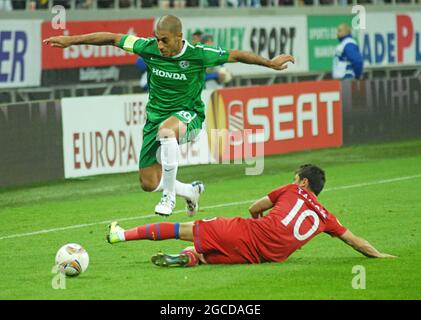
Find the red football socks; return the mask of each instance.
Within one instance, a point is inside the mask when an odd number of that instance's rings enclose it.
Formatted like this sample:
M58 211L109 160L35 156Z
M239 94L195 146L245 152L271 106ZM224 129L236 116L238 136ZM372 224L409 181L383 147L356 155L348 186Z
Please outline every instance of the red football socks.
M140 226L132 229L126 230L124 233L125 239L126 241L135 240L141 240L145 239L152 240L179 239L179 223L173 223L163 222L161 223L149 224Z

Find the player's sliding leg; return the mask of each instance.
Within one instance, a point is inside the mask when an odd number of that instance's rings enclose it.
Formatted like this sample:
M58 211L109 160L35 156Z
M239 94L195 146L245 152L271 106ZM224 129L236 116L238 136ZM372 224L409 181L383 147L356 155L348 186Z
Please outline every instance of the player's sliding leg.
M181 223L174 223L166 222L142 225L131 229L126 230L119 226L118 222L115 221L110 224L106 238L109 243L112 244L124 241L143 240L154 240L179 239L189 241L193 241L193 222Z
M119 242L137 240L155 240L178 239L189 241L193 241L193 228L194 222L182 223L169 223L167 222L143 225L125 231L116 221L110 224L108 233L106 237L107 240L111 245ZM198 265L200 261L204 261L204 258L195 251L194 247L188 247L176 255L172 255L159 253L151 258L152 263L159 266L183 266L190 267Z

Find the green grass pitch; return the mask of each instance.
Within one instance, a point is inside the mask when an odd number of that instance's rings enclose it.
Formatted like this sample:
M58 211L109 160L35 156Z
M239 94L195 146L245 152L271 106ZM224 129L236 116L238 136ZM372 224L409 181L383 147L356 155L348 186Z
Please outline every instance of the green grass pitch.
M298 165L309 162L322 166L327 172L327 185L318 199L354 233L365 238L381 251L397 255L397 259L369 259L354 251L340 241L322 233L283 263L270 263L258 265L204 265L194 268L160 268L150 264L150 257L158 251L177 253L190 243L179 240L159 241L137 241L110 246L104 239L107 222L118 219L125 228L166 220L152 214L160 195L139 191L137 173L102 176L41 185L26 188L0 189L0 299L240 299L421 299L421 140L412 140L397 143L378 144L314 151L309 151L266 158L264 174L257 176L245 176L245 165L215 165L180 168L178 178L182 181L203 180L206 185L197 219L219 216L231 217L236 216L248 217L248 205L274 188L292 181L293 172ZM90 264L87 272L76 278L66 279L66 290L56 290L52 288L54 256L59 247L68 242L75 242L85 246L90 256ZM366 279L365 289L353 289L353 266L364 266ZM189 221L188 217L183 213L184 203L179 199L176 213L165 221Z

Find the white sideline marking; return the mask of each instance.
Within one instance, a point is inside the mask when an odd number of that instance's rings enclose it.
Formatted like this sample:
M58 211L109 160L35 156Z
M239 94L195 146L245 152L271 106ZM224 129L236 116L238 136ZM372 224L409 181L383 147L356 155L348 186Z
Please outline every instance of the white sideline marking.
M0 240L31 236L66 230L77 229L86 227L111 223L112 221L108 220L106 221L96 222L85 224L80 224L57 228L41 230L33 232L17 234L0 237ZM325 189L323 192L342 190L355 188L376 185L390 183L419 178L421 178L421 174L416 175L408 176L375 181L365 183L361 183L344 186L329 188ZM217 208L233 206L247 204L256 201L257 199L253 200L249 200L236 202L232 202L209 206L201 207L203 209L213 209ZM118 219L118 221L126 221L157 217L157 214L151 215L145 215ZM172 214L178 214L184 212L186 210L177 210Z

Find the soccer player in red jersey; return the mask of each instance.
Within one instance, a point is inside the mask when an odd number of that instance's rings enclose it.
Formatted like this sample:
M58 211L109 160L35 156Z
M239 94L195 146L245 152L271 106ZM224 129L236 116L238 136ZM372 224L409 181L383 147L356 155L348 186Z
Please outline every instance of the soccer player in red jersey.
M237 264L271 262L282 262L308 242L318 234L324 232L333 237L337 237L356 250L368 257L381 258L391 258L395 256L380 252L364 239L356 236L339 222L337 218L319 203L317 199L325 184L325 172L317 166L307 164L301 166L296 172L293 183L278 188L272 191L266 196L255 202L249 209L252 218L218 218L198 220L185 223L160 223L143 225L129 230L123 230L116 221L111 224L107 238L108 242L113 244L121 241L140 240L146 239L153 240L180 239L193 242L195 247L188 247L178 254L174 255L160 253L152 257L152 263L161 266L169 266L173 265L192 266L202 263L215 264ZM270 209L269 213L264 215L265 211Z

